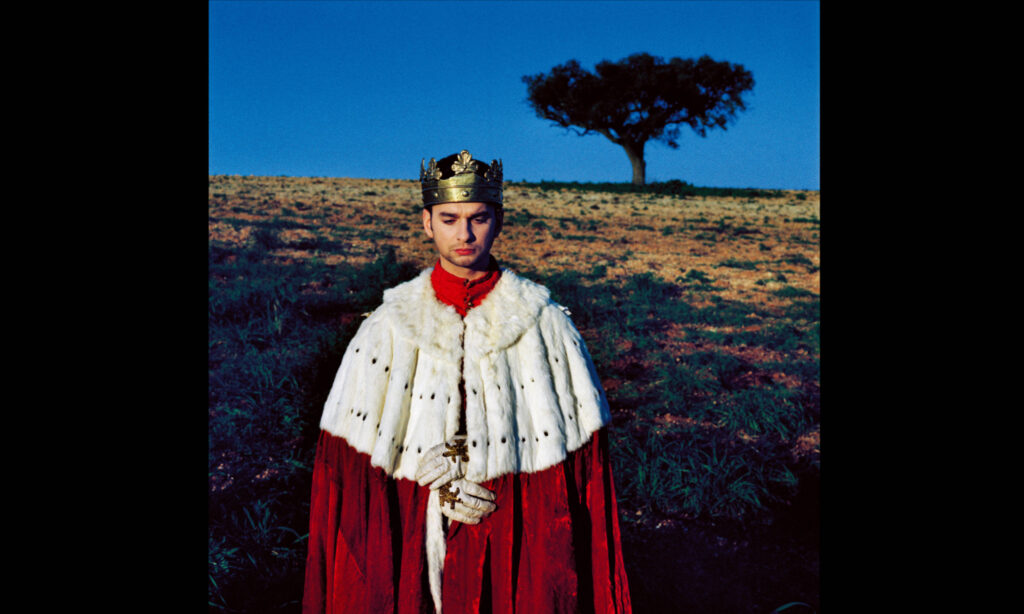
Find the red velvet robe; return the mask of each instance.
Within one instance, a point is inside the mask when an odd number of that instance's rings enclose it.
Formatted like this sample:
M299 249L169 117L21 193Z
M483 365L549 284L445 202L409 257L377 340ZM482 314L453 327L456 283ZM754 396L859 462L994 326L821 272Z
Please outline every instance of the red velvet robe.
M442 613L556 614L583 612L631 613L630 596L620 548L619 522L605 429L600 430L583 446L558 465L536 473L507 474L481 484L496 494L497 509L475 526L452 522L448 530L442 581ZM432 613L434 608L427 579L425 520L429 489L409 480L390 478L342 438L322 430L314 464L303 613ZM431 277L437 299L454 306L461 316L481 301L501 275L493 259L487 276L474 283L451 275L436 265Z

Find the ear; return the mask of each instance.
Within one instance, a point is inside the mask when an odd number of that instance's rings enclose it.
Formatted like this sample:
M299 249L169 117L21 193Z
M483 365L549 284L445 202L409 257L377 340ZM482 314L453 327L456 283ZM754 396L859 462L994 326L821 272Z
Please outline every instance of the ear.
M425 207L422 212L422 217L424 229L428 237L432 239L434 238L431 224L431 220L432 210Z

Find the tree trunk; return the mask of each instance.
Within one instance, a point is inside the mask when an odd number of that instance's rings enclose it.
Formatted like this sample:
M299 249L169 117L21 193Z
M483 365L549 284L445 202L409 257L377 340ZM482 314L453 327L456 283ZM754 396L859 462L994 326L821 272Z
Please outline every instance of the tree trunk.
M636 144L622 144L632 166L633 173L631 182L635 185L645 185L646 166L644 159L644 142Z

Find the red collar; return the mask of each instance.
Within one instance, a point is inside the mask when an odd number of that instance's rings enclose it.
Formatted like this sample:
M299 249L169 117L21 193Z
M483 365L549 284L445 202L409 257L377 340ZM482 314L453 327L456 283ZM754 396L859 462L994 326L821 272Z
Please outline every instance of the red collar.
M493 255L490 260L487 272L483 277L472 281L452 274L442 268L438 259L431 274L431 282L437 298L440 302L453 306L460 315L464 317L470 308L478 305L496 284L500 277L501 271Z

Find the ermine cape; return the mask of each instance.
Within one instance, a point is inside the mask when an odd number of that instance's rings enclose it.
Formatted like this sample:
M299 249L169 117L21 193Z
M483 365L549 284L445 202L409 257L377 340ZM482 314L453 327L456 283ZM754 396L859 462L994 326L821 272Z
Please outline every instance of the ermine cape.
M552 301L546 289L505 269L482 302L460 315L452 305L438 301L430 270L384 293L383 304L366 318L348 346L323 410L314 479L304 604L306 612L590 612L628 612L630 608L604 427L611 421L608 404L587 349L565 310ZM496 492L498 509L478 525L448 524L441 514L436 492L415 484L414 477L422 454L458 432L463 400L469 460L465 477Z

